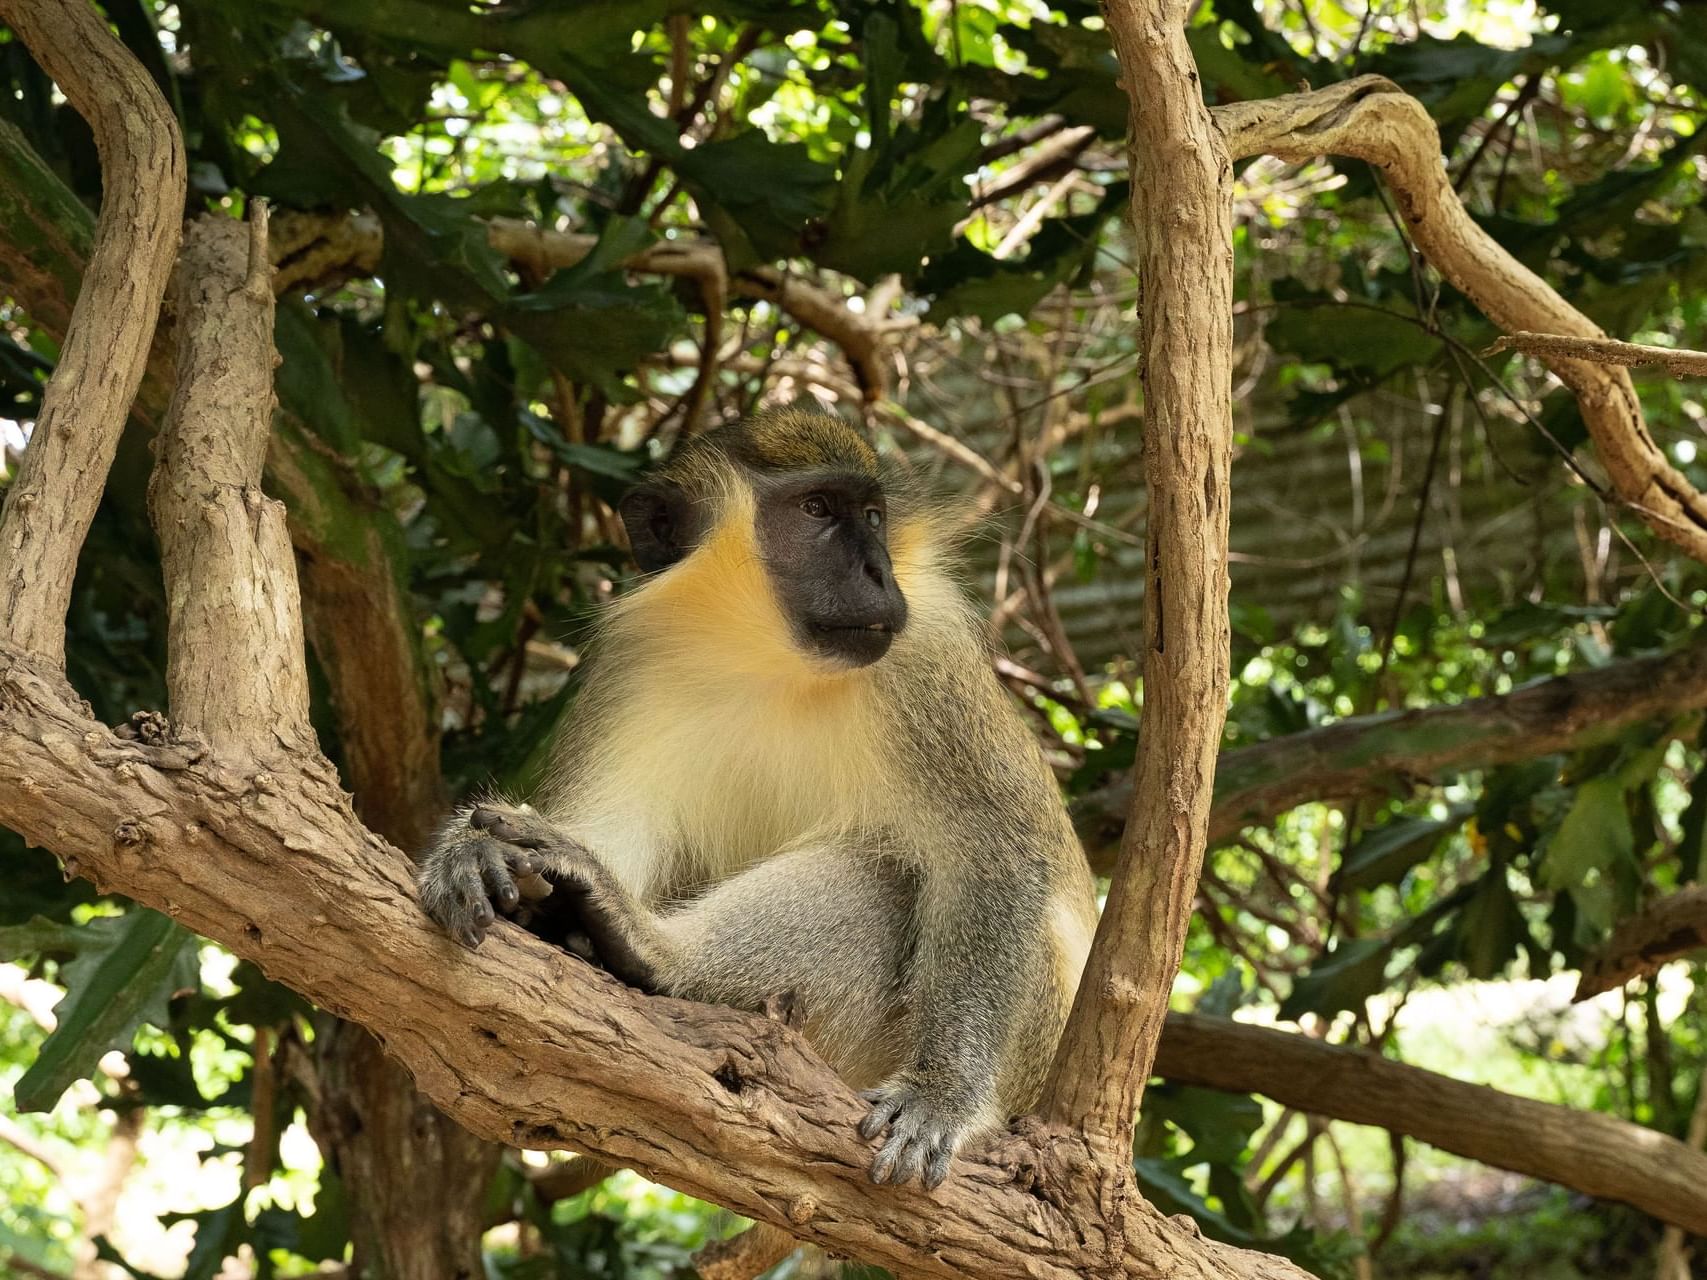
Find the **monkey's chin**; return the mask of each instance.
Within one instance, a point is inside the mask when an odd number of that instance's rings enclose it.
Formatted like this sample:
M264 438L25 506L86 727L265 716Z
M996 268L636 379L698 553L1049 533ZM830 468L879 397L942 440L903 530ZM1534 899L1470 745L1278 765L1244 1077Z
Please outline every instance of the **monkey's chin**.
M807 637L811 652L833 670L849 670L867 667L877 662L889 652L895 638L895 630L888 625L878 624L867 626L838 626L812 625Z

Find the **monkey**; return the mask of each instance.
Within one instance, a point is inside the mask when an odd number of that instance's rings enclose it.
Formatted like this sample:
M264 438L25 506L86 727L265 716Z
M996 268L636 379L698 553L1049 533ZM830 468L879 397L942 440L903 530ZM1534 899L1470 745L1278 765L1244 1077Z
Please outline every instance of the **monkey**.
M855 428L820 412L784 407L695 436L633 488L618 506L642 578L605 608L582 689L530 802L486 801L455 812L422 855L418 889L427 914L465 946L476 947L501 914L536 912L539 931L642 991L754 1010L783 992L800 1002L807 1039L869 1105L858 1133L880 1143L868 1171L873 1182L942 1184L960 1147L1033 1108L1074 996L1097 919L1093 880L1047 762L990 662L990 637L954 573L950 514L888 465Z

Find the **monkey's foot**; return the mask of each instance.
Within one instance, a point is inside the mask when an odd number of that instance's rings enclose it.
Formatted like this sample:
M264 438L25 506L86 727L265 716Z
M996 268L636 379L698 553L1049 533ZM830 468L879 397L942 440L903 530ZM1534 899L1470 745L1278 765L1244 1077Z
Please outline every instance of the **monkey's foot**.
M869 1176L874 1183L900 1185L919 1175L925 1189L934 1189L946 1179L953 1156L973 1128L957 1108L942 1103L914 1084L899 1082L860 1092L860 1096L873 1106L858 1128L862 1138L874 1139L887 1127L890 1135L873 1160Z
M418 879L422 904L428 915L462 945L476 949L500 913L513 914L525 900L539 899L550 890L541 877L538 857L527 850L504 843L473 827L467 816L453 817L439 832L423 862Z

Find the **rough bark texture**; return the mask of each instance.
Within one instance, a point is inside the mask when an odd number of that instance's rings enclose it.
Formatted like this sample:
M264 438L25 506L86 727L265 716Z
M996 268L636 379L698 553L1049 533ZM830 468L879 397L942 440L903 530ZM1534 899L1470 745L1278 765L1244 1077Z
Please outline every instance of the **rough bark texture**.
M1681 378L1707 376L1707 352L1685 349L1636 344L1612 339L1598 339L1529 332L1518 332L1498 338L1487 350L1487 355L1512 350L1543 357L1556 356L1631 367L1659 367L1672 376Z
M226 217L205 214L189 225L174 287L178 338L178 382L160 438L148 497L170 594L167 681L172 716L180 732L198 736L221 756L262 761L318 749L309 721L309 694L303 659L301 605L283 505L264 496L259 485L273 414L273 298L268 279L265 204L256 204L248 228Z
M1387 79L1367 75L1320 90L1216 108L1212 115L1234 158L1268 153L1295 162L1323 155L1347 155L1375 165L1391 188L1409 233L1422 256L1501 328L1604 341L1608 335L1496 242L1470 216L1452 189L1442 158L1438 130L1425 108ZM1648 431L1627 370L1552 353L1545 362L1577 398L1587 428L1616 494L1659 535L1696 559L1707 562L1707 499L1672 465Z
M1189 1220L1167 1218L1135 1197L1112 1224L1088 1185L1098 1162L1080 1138L1040 1126L966 1157L937 1192L872 1186L867 1177L870 1149L854 1132L864 1108L796 1033L775 1022L725 1009L643 996L506 923L470 954L432 928L418 908L407 860L358 823L331 769L311 759L295 772L242 769L179 746L153 747L121 739L94 722L23 654L0 648L0 757L13 763L0 777L0 810L9 826L66 857L73 871L172 915L338 1015L370 1028L437 1105L482 1137L524 1146L589 1151L803 1238L911 1277L994 1275L1060 1280L1087 1274L1178 1279L1300 1276L1291 1263L1202 1240Z
M1242 827L1263 825L1296 806L1313 801L1342 802L1366 796L1391 794L1455 773L1584 748L1612 738L1639 724L1676 717L1707 707L1707 644L1676 653L1621 661L1596 670L1539 680L1511 691L1457 704L1361 716L1222 753L1218 763L1208 834L1212 844L1236 836ZM1095 867L1106 874L1112 868L1132 794L1131 779L1123 777L1075 801L1073 819Z
M1257 1092L1306 1113L1381 1127L1482 1162L1567 1186L1593 1196L1625 1202L1664 1221L1707 1236L1707 1156L1668 1135L1607 1115L1522 1098L1388 1060L1370 1052L1328 1044L1296 1034L1195 1015L1170 1014L1156 1063L1157 1073L1171 1080L1237 1092Z
M0 0L0 19L13 29L93 130L107 184L90 263L58 365L67 375L53 379L44 394L31 442L0 512L0 636L58 668L64 664L64 625L78 552L94 516L128 411L143 376L164 285L172 268L184 204L186 173L183 145L170 110L155 85L85 0ZM66 491L48 501L48 484Z
M415 847L431 818L445 806L438 765L438 726L427 672L420 659L419 627L401 577L406 555L397 521L364 485L354 461L338 458L286 409L276 414L266 465L265 486L284 500L298 557L307 634L329 683L346 774L362 818L403 847ZM11 126L0 120L0 275L33 323L63 344L93 245L94 221L88 211ZM172 327L163 323L157 330L145 378L132 407L132 419L147 429L159 428L176 378Z
M1129 96L1133 218L1137 241L1146 422L1142 450L1149 501L1143 661L1144 729L1139 742L1133 800L1119 862L1093 949L1046 1088L1046 1115L1124 1150L1179 966L1205 847L1217 747L1224 726L1230 643L1227 562L1231 440L1232 191L1230 162L1202 101L1195 64L1183 30L1187 6L1174 0L1113 0L1104 7Z
M315 1072L322 1090L319 1104L308 1118L314 1138L351 1193L352 1274L371 1280L484 1280L481 1243L486 1224L484 1190L490 1183L503 1147L472 1135L421 1097L407 1074L363 1027L340 1020L320 1030L315 1047Z
M1623 985L1639 977L1652 975L1667 963L1707 948L1707 885L1692 885L1657 900L1639 913L1620 922L1602 949L1584 963L1575 999L1582 1000Z

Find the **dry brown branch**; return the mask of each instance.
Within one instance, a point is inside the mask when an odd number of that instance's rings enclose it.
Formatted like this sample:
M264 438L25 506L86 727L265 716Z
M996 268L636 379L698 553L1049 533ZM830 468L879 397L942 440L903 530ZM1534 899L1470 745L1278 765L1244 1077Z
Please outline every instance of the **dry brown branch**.
M1131 102L1132 209L1143 288L1140 309L1146 412L1143 454L1149 500L1144 617L1145 730L1139 742L1134 797L1119 861L1096 940L1046 1088L1046 1114L1124 1152L1162 1026L1172 982L1179 965L1205 846L1216 753L1224 722L1229 656L1227 552L1231 447L1232 270L1230 162L1202 101L1195 64L1184 34L1186 6L1181 0L1110 0L1105 9Z
M157 464L149 488L149 507L162 547L163 568L170 595L167 680L171 714L181 733L200 737L221 756L262 761L278 754L314 750L295 565L283 505L262 495L260 484L273 410L273 296L269 285L265 204L254 202L248 229L226 217L205 214L190 224L175 285L178 340L178 383L157 446Z
M1690 1249L1686 1246L1684 1230L1678 1224L1668 1224L1663 1234L1658 1252L1655 1280L1690 1280ZM1698 1152L1707 1144L1707 1065L1704 1065L1698 1080L1697 1095L1686 1133L1685 1143L1691 1151ZM1707 1233L1696 1233L1706 1237Z
M884 358L884 337L871 319L849 307L845 299L816 283L764 266L729 274L720 247L707 240L658 241L626 260L625 268L640 273L692 278L700 281L708 304L729 295L765 300L841 349L867 402L884 397L891 379ZM275 249L277 292L294 292L378 270L383 244L382 223L372 215L298 214L280 218L280 242ZM529 267L539 276L580 263L598 242L594 235L550 229L516 219L494 218L488 224L489 241L495 250Z
M175 119L152 80L86 0L0 0L0 14L92 128L105 177L104 196L92 255L57 369L43 396L31 441L0 513L0 639L22 647L53 668L63 667L65 622L79 550L91 523L126 419L146 365L162 292L174 261L185 194L185 157Z
M701 1280L754 1280L780 1262L797 1247L797 1241L785 1232L767 1224L757 1223L731 1238L710 1243L693 1254L693 1265Z
M1449 184L1435 124L1422 105L1383 77L1363 76L1321 90L1217 107L1212 114L1229 152L1235 159L1265 153L1296 162L1324 155L1352 156L1378 168L1392 191L1408 231L1421 255L1502 329L1604 341L1606 335L1543 280L1519 262L1473 220ZM1670 463L1647 429L1630 377L1623 368L1552 354L1548 366L1575 395L1598 456L1620 498L1658 534L1698 560L1707 561L1707 500Z
M1222 753L1208 828L1212 843L1229 840L1245 827L1262 825L1308 801L1339 802L1397 792L1453 774L1590 746L1609 739L1640 723L1677 717L1707 707L1707 644L1677 653L1625 660L1594 670L1538 680L1508 693L1467 700L1458 704L1360 716ZM1131 781L1124 776L1074 802L1075 823L1095 866L1105 873L1112 867L1131 795Z
M339 1016L369 1027L439 1106L478 1135L501 1142L592 1153L826 1247L916 1278L999 1274L1051 1280L1082 1277L1090 1258L1112 1275L1175 1280L1300 1276L1289 1263L1201 1240L1194 1227L1131 1199L1114 1218L1089 1189L1094 1154L1072 1134L1038 1127L968 1155L937 1192L872 1186L867 1177L870 1149L854 1132L862 1105L795 1033L770 1018L638 994L512 926L501 925L478 952L466 953L429 926L418 906L406 859L361 826L324 761L264 771L116 738L13 648L0 650L0 815L29 841L50 847L103 886L164 910Z
M1637 344L1606 338L1600 339L1521 331L1496 339L1483 354L1491 355L1510 350L1543 357L1560 357L1628 367L1659 366L1672 376L1680 378L1707 376L1707 352Z
M1642 911L1620 922L1602 948L1585 960L1574 999L1582 1000L1622 986L1637 978L1652 975L1669 962L1707 948L1707 885L1692 885L1660 898Z
M1698 1234L1707 1234L1707 1156L1664 1134L1612 1116L1518 1097L1385 1059L1373 1052L1334 1045L1289 1032L1196 1015L1170 1014L1156 1063L1157 1073L1171 1080L1236 1092L1257 1092L1288 1106L1334 1119L1385 1128L1480 1162L1550 1181L1601 1198L1620 1201Z

